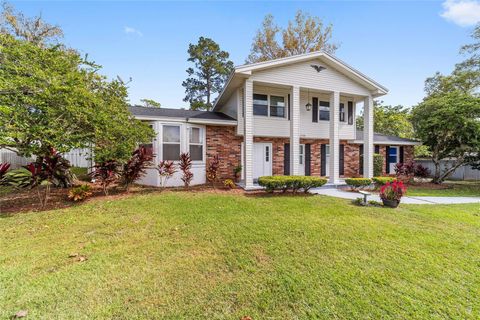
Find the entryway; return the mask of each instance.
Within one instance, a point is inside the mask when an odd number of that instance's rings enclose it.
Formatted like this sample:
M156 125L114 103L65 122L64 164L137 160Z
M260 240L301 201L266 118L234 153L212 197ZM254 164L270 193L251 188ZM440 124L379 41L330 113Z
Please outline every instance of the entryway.
M264 176L272 176L272 143L254 143L254 148L253 178L255 182L259 177Z

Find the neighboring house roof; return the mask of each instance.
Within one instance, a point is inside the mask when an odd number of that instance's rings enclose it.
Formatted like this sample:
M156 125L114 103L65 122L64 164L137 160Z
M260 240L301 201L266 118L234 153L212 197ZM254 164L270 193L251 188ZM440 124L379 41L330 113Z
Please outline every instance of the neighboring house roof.
M416 140L404 138L401 138L396 136L386 135L378 133L374 133L374 144L381 144L402 145L420 145L421 143L422 142ZM356 133L356 139L352 142L357 143L363 143L363 131L357 130Z
M249 76L252 72L270 68L277 67L309 60L317 58L323 58L327 64L329 64L338 70L372 90L372 96L376 97L384 95L388 93L388 89L338 58L330 54L323 51L314 52L302 54L261 62L236 66L216 101L213 110L215 110L217 106L222 104L231 94L230 90L231 84L235 87L237 85L238 80Z
M202 123L216 123L220 122L225 123L229 123L236 125L236 120L223 113L219 112L206 111L194 110L176 109L170 108L158 108L138 106L130 106L129 109L132 114L138 118L143 119L153 119L172 118L181 120L185 120L189 122Z

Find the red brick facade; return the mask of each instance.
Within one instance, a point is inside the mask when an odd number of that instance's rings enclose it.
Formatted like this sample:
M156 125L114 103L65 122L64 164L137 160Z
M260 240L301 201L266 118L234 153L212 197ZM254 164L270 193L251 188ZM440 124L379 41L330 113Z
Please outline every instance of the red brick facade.
M207 164L215 155L219 154L220 166L220 178L234 178L234 168L241 164L241 145L244 137L236 135L236 128L228 126L207 126L206 133L206 144ZM289 142L289 138L278 138L254 137L254 142L267 142L272 143L272 171L273 175L284 175L284 145ZM360 176L359 170L360 164L360 145L356 144L349 144L344 140L339 142L344 145L344 175L341 177L355 177ZM325 139L300 139L301 144L311 144L311 176L321 176L321 145L330 143ZM404 146L404 161L413 160L413 146ZM384 159L383 171L385 175L386 159L386 146L380 146L380 152Z

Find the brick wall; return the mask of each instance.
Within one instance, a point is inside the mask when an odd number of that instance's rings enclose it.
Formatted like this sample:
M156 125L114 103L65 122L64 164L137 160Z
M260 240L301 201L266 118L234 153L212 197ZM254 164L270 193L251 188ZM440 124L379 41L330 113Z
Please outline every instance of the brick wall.
M234 168L241 164L241 144L244 138L236 135L236 128L232 126L207 126L206 129L206 158L207 165L214 156L218 154L220 162L219 173L221 179L234 178Z
M241 144L243 141L243 136L237 136L235 127L225 126L206 126L207 165L216 154L219 154L220 164L220 179L234 178L234 168L241 164ZM284 171L284 145L289 142L289 138L278 138L254 137L254 142L265 142L272 143L272 173L275 175L283 175ZM359 144L349 144L344 140L339 142L345 145L344 150L344 168L345 173L344 177L354 177L359 176ZM330 142L325 139L300 139L301 144L311 144L311 176L320 176L321 172L321 144L327 144ZM414 150L413 146L404 146L404 161L414 160ZM385 174L386 160L386 146L381 145L379 150L384 159L383 174Z

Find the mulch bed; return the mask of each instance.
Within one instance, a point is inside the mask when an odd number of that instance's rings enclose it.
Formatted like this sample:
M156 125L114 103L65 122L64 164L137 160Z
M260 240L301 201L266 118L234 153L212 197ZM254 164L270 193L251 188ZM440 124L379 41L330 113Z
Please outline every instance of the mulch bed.
M0 196L0 217L4 217L23 212L42 211L66 208L81 204L89 201L108 200L113 200L140 194L156 193L176 191L190 192L195 193L240 194L244 193L243 189L226 189L222 187L218 187L214 188L210 185L203 185L193 186L186 190L180 187L163 189L161 188L136 185L132 186L127 193L124 188L117 186L113 186L109 188L109 195L105 196L101 187L97 184L83 182L79 182L82 184L90 184L92 195L84 201L74 202L68 199L69 188L52 188L48 200L47 204L43 209L40 205L36 190L14 190L8 194Z

